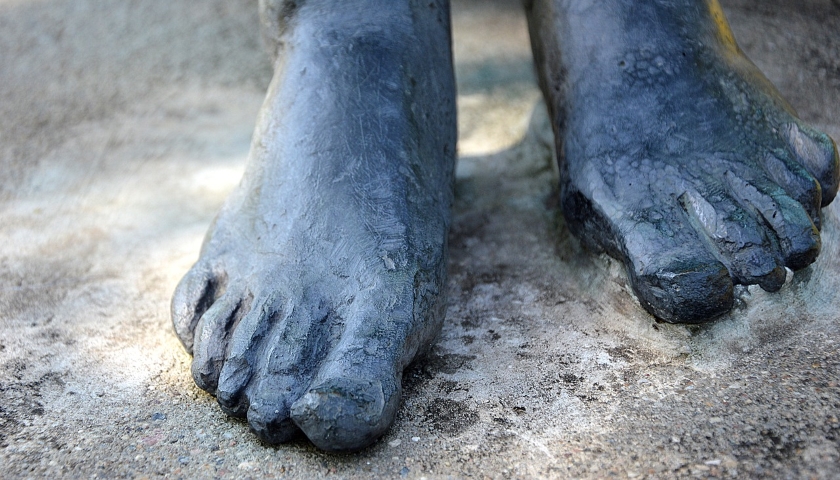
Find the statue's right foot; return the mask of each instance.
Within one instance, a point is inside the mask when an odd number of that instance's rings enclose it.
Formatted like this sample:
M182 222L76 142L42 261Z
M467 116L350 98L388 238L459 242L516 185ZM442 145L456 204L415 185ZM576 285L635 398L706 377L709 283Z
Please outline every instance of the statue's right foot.
M301 431L320 448L335 451L355 450L370 444L392 424L399 402L402 369L433 342L443 320L446 239L452 194L456 130L447 2L372 0L323 3L313 0L301 4L283 31L283 47L255 134L245 176L209 230L198 261L180 282L171 305L176 333L194 357L192 372L197 385L216 396L224 412L245 418L260 438L271 443L287 441Z
M624 261L634 290L643 306L652 314L668 322L698 323L713 319L732 309L734 284L757 284L769 291L779 290L786 278L785 266L796 271L814 262L820 250L820 210L835 198L839 176L837 147L828 136L805 125L762 74L737 47L716 0L637 1L611 0L586 3L563 0L533 0L529 8L530 29L542 88L548 102L560 154L562 208L571 230L587 245Z

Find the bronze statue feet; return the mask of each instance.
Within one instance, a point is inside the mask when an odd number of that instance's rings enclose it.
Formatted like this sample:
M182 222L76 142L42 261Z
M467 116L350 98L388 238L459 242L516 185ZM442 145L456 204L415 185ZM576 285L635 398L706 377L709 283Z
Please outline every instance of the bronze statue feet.
M456 133L454 81L449 46L448 12L431 10L427 1L420 5L375 0L365 10L350 2L345 6L313 1L300 5L284 38L285 51L278 59L274 77L257 126L245 176L211 227L197 262L180 283L172 301L173 324L182 342L194 356L192 372L197 385L216 396L224 412L246 419L260 438L269 443L287 442L301 431L319 448L334 451L356 450L370 444L392 424L399 402L403 367L431 345L443 319L446 239L452 195Z
M552 117L560 158L562 208L571 231L594 250L605 251L625 263L632 286L642 305L655 316L668 322L695 323L709 321L732 309L734 284L758 285L769 291L779 290L786 278L785 266L796 271L814 262L820 250L820 209L836 196L839 174L837 149L830 137L805 125L761 73L738 48L716 1L681 0L676 2L610 0L589 5L561 0L535 0L529 9L529 20L540 79Z

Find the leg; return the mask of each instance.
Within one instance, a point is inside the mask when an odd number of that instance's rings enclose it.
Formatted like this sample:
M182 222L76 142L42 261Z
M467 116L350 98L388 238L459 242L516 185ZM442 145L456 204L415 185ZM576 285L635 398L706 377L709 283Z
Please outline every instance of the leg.
M206 237L199 260L179 284L171 304L174 326L185 347L194 354L193 373L197 385L216 395L221 407L231 415L245 416L256 433L268 443L284 442L301 430L319 447L333 451L360 449L376 439L392 422L399 402L402 369L434 340L443 318L446 237L452 198L456 133L454 82L450 49L448 1L374 0L331 1L309 0L284 11L274 77L261 111L243 181L226 203Z
M820 209L836 196L839 175L837 150L831 138L806 126L761 73L737 47L717 0L606 0L595 2L571 0L535 0L526 2L533 47L542 88L550 109L560 158L562 205L569 226L587 245L624 261L633 287L644 308L665 321L696 323L710 320L732 309L734 284L758 284L767 291L779 290L785 279L785 266L795 270L813 263L820 250Z

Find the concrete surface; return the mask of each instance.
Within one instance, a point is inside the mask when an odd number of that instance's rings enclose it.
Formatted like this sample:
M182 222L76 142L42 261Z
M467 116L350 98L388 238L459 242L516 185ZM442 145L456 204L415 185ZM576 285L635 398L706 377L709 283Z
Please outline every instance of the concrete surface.
M554 208L554 173L548 158L546 122L537 112L532 130L526 128L537 97L524 21L516 1L455 0L454 10L461 135L458 196L451 248L448 321L433 353L406 373L404 401L395 426L381 441L359 454L338 456L320 453L304 440L277 447L260 444L242 421L227 418L189 378L189 358L171 331L168 304L175 283L196 258L201 239L212 217L240 175L254 121L271 71L259 44L255 0L0 0L0 399L0 476L7 478L213 477L228 478L396 477L415 478L645 477L840 478L840 334L837 329L840 280L840 203L825 210L824 251L816 264L793 277L778 295L744 289L738 311L712 326L688 328L656 324L631 297L622 269L614 261L582 252ZM806 120L840 139L840 7L830 0L731 0L724 3L739 42Z

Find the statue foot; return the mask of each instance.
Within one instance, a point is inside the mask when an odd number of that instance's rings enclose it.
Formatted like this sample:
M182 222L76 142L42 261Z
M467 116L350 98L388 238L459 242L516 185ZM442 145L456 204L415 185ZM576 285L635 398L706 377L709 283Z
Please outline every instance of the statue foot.
M455 143L454 83L449 50L448 12L434 12L425 1L421 8L384 0L374 8L334 5L325 11L313 0L295 10L295 23L284 34L285 53L281 54L260 116L243 182L227 201L207 235L198 261L179 284L171 304L174 326L181 341L194 356L192 374L199 387L215 395L223 411L246 419L259 438L270 443L286 442L301 431L319 448L334 451L356 450L370 444L390 426L398 409L402 369L433 342L443 320L446 240L452 196Z
M583 6L562 0L534 0L529 8L529 24L542 88L547 98L560 154L562 208L571 231L590 247L624 261L633 288L642 305L655 316L668 322L697 323L714 319L732 309L734 284L759 285L767 291L779 290L786 278L785 266L795 271L813 263L820 250L820 210L836 196L839 176L837 148L830 137L805 125L769 82L737 47L716 0L680 0L675 2L610 0Z

